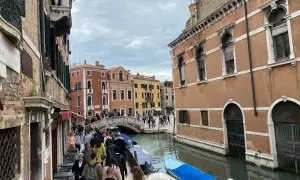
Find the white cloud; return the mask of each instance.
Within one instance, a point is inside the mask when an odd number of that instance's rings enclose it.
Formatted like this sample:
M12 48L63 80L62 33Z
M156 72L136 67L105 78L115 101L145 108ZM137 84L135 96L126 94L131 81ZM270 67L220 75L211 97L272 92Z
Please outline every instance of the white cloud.
M177 3L175 2L163 2L165 3L161 2L159 2L156 4L160 9L165 10L171 10L177 7Z
M149 41L150 38L146 36L135 36L137 37L133 37L132 40L130 40L129 44L125 47L130 48L138 48L142 46L148 45L150 44Z

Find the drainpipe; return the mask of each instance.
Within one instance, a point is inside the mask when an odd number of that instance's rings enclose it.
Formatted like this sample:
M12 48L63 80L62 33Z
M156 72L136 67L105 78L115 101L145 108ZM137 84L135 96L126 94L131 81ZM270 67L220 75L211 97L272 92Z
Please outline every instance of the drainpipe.
M44 0L39 0L39 6L40 24L40 30L41 52L41 62L40 66L41 74L41 83L42 89L41 96L45 96L45 69L44 71L45 63L45 30L44 23L45 25L44 8Z
M249 61L250 70L251 82L252 98L253 102L254 114L256 116L258 116L257 112L256 101L255 86L254 84L253 69L252 59L251 46L249 32L249 24L247 14L248 16L247 4L246 0L243 0L244 5L245 17L246 26L247 36L248 55Z

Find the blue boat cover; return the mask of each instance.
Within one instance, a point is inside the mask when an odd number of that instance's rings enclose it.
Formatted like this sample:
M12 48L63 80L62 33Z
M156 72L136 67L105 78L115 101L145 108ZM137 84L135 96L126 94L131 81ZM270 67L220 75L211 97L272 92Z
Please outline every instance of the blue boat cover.
M130 151L133 155L135 150L136 151L139 165L143 165L147 162L148 164L152 164L152 158L150 154L147 154L146 151L145 153L141 147L133 147L129 149L131 150Z
M216 178L211 175L204 172L186 163L173 159L169 158L165 158L165 167L169 172L172 175L181 180L216 180Z

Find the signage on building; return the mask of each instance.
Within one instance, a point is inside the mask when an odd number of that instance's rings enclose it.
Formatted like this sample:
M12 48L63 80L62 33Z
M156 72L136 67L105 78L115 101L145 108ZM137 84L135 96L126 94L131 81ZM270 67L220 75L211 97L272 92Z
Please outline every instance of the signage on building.
M6 38L4 34L0 32L0 76L4 78L6 78L6 70L5 66L8 67L18 73L20 73L20 68L21 70L20 63L20 51Z

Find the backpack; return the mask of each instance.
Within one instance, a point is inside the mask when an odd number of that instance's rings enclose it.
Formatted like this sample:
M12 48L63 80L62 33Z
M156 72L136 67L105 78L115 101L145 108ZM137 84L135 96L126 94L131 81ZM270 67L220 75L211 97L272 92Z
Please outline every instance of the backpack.
M97 162L92 166L89 164L88 163L87 171L85 179L88 180L98 180L98 174L96 168L95 168L99 162Z

